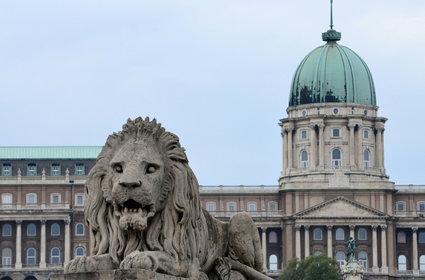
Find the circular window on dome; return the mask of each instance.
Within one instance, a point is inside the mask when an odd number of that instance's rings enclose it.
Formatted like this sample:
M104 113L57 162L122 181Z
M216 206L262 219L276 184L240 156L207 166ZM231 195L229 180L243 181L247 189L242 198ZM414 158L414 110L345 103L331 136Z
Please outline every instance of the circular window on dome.
M307 110L303 109L305 110L302 110L302 116L307 116L308 113Z
M334 115L340 114L339 113L339 108L333 108L332 111Z

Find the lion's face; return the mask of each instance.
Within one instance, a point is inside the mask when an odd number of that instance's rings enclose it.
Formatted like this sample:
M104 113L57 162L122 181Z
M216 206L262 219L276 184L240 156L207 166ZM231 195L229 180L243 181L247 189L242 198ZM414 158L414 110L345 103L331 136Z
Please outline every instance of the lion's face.
M119 216L119 225L124 230L136 230L138 231L147 229L148 219L164 207L163 201L159 199L161 195L165 178L168 171L167 161L165 156L160 150L156 142L151 138L140 140L132 140L125 143L115 154L110 161L109 170L110 180L112 188L111 194L115 215Z

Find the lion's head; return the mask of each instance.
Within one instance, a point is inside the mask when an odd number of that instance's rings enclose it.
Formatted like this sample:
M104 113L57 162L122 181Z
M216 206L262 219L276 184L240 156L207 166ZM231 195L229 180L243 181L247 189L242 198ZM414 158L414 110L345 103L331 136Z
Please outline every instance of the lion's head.
M199 197L198 183L188 164L184 149L180 145L178 137L162 128L155 120L137 118L126 123L122 131L109 136L105 145L89 175L86 185L86 197L85 216L90 229L91 239L91 255L110 254L117 263L134 250L149 250L166 251L177 259L189 259L198 258L207 253L201 248L202 243L196 240L203 240L202 232L197 232L196 228L205 223L200 204Z

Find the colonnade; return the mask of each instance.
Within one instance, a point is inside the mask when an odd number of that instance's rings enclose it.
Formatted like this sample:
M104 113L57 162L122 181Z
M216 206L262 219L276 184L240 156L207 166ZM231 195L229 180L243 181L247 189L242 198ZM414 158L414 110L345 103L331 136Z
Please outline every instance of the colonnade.
M368 227L366 226L361 226L361 227L370 229L372 238L371 242L372 248L372 271L376 272L380 271L384 273L388 273L388 264L387 257L388 259L387 248L387 225L373 225ZM302 231L304 234L304 257L307 257L311 255L310 248L311 244L310 239L310 232L312 228L318 226L302 225L295 225L295 258L302 259L302 254L301 250L302 246L301 242L302 238ZM331 258L335 257L334 255L333 246L334 240L332 228L336 226L328 225L326 227L326 246L327 256ZM378 242L377 233L379 229L381 233L380 247L381 259L381 267L378 266ZM355 226L350 224L350 237L355 237ZM413 252L415 252L415 248L413 248ZM416 256L417 254L417 247L416 249ZM416 265L417 268L417 262Z
M330 165L330 163L325 162L325 125L324 121L316 121L309 124L309 144L310 148L309 153L309 169L323 169ZM363 127L364 128L360 120L349 120L347 127L349 134L348 133L349 155L343 160L344 165L350 165L350 167L356 167L359 169L364 169ZM299 140L295 138L296 133L295 122L287 122L282 127L282 145L283 155L282 159L283 163L283 171L294 168L298 168L298 164L299 160L295 160L298 155L295 155L296 148L295 147ZM376 122L373 129L376 133L376 137L373 139L375 148L374 159L374 167L380 169L384 169L384 139L383 135L384 129L384 122ZM368 137L372 137L372 132Z
M46 241L46 220L40 220L40 251L39 255L40 257L39 264L39 268L47 268L46 255L46 248L47 250ZM16 220L16 254L15 269L21 269L22 267L22 220ZM64 263L69 262L71 256L70 252L71 248L71 239L70 220L64 220L65 224L64 245Z

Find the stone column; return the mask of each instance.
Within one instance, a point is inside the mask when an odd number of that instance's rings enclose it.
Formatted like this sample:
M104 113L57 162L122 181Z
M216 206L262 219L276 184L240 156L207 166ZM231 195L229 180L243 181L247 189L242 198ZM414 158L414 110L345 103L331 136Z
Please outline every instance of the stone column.
M310 127L310 135L311 133L310 142L311 149L310 154L310 169L312 170L316 169L317 163L317 143L316 132L315 128L316 126L315 124L311 124Z
M396 259L395 232L394 224L390 223L386 226L388 226L387 231L386 229L388 244L387 250L388 260L388 267L389 273L393 274L396 273Z
M288 127L288 143L287 147L288 151L288 169L294 168L293 167L293 127L291 126L292 127Z
M355 225L351 225L349 226L350 230L350 236L348 237L351 237L355 239L356 239L355 236Z
M319 167L324 168L324 124L320 124L318 125L319 129L319 136L318 134L319 140Z
M382 263L381 272L385 274L389 273L388 272L387 257L387 240L386 233L387 225L381 225L381 256L382 260L381 261Z
M46 220L41 220L40 223L41 221L40 242L40 258L39 267L41 268L45 268L47 267L46 262Z
M21 258L22 249L21 245L22 243L22 221L20 220L16 220L16 256L15 269L21 269L22 267L22 256Z
M358 125L357 138L357 164L358 168L362 170L364 169L363 154L363 143L362 126L360 125Z
M415 274L419 274L418 267L418 247L417 236L417 232L418 228L417 227L413 227L412 230L412 265L413 273Z
M309 227L310 227L309 225L305 225L304 227L305 231L304 235L305 245L305 256L303 257L308 258L306 257L310 256L310 244Z
M295 236L295 257L299 259L301 259L301 240L300 231L300 227L299 225L295 225L295 231L296 229Z
M328 225L330 226L327 226L327 253L328 257L333 258L332 241L332 226Z
M282 134L281 132L282 138L282 176L285 172L287 167L287 138L285 129L282 128Z
M286 266L286 253L285 255L286 249L285 237L284 230L285 232L285 227L282 223L281 226L281 249L282 247L281 253L282 251L281 258L281 267L283 270Z
M68 263L70 261L71 245L71 236L70 225L70 221L71 220L67 219L63 222L65 222L65 228L64 253L64 264ZM89 242L92 243L92 240Z
M377 128L375 148L376 150L376 166L377 168L381 168L382 164L381 156L381 152L382 134L382 130L378 128Z
M350 161L350 168L353 168L355 165L355 141L354 136L355 130L355 126L354 124L350 124L348 125L349 133L349 143L350 155L349 153Z
M377 227L376 225L372 225L372 268L373 272L377 272L379 271L378 264L378 257L377 252L378 254L377 245Z

